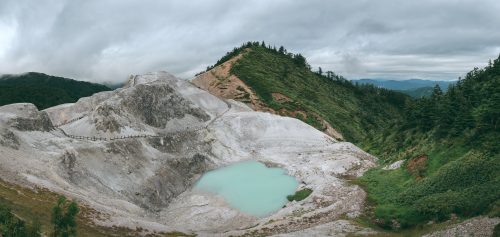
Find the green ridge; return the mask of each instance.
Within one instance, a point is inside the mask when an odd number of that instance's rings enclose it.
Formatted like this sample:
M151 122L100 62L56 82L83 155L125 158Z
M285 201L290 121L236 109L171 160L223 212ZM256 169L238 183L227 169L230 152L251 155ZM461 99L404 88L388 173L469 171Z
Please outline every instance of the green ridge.
M82 97L86 97L98 92L112 90L106 86L99 84L73 80L66 78L52 76L41 73L29 72L29 73L18 75L5 75L0 77L0 106L8 104L25 102L35 104L39 110L65 103L71 103L75 102Z
M235 75L252 88L264 103L276 110L284 108L292 111L301 110L306 112L307 118L300 116L298 118L319 129L323 129L320 123L313 115L318 114L327 121L335 128L340 131L347 140L361 143L367 135L379 133L392 126L396 121L400 120L403 113L402 107L410 97L398 92L377 88L371 85L356 86L342 77L331 72L321 75L312 71L302 55L289 53L283 48L278 49L266 47L258 43L249 43L235 49L226 55L236 55L243 53L243 57L236 62L231 69L231 73ZM292 99L292 102L281 102L273 100L271 93L280 93ZM217 62L222 63L231 57L225 57Z

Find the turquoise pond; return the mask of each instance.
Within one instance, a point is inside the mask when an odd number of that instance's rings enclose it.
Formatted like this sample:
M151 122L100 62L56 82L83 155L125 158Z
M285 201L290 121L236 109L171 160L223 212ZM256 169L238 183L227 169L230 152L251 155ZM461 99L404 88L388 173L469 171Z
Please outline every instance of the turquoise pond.
M222 196L229 205L246 213L254 216L261 217L266 216L279 209L288 202L286 196L295 193L298 184L295 178L287 175L284 169L278 168L268 168L263 164L256 161L245 161L237 163L205 173L195 185L195 189L213 193Z

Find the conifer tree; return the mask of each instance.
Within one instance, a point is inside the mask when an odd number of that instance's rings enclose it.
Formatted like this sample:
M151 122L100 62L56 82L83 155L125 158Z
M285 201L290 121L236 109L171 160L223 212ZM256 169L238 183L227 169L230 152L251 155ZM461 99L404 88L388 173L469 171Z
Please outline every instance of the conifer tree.
M283 46L280 46L278 52L281 54L285 54L286 52Z
M52 214L53 233L52 234L53 237L67 237L76 236L77 232L76 227L77 226L76 221L76 216L79 211L78 205L74 201L67 205L65 197L61 196L58 201L55 207L53 207Z

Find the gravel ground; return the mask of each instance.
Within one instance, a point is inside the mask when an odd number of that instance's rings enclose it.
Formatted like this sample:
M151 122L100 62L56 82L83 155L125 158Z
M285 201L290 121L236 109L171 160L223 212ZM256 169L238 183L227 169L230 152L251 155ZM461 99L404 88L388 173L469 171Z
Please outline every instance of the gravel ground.
M488 237L493 236L493 231L496 225L500 224L500 218L477 217L465 221L461 223L454 225L447 229L440 231L435 232L422 237Z

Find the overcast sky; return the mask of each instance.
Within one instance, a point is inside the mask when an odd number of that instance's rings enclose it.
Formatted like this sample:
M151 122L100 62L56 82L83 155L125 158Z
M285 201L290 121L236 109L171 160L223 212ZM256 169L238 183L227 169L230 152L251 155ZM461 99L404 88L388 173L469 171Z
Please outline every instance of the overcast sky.
M447 0L418 0L412 1L390 0L314 1L285 0L239 1L234 0L208 1L118 0L114 1L98 0L0 0L0 73L18 73L33 71L91 81L124 81L128 75L161 70L168 71L182 78L189 78L209 65L214 63L229 50L247 41L264 41L278 46L282 45L290 51L303 54L314 68L321 66L324 71L332 70L350 79L363 78L396 78L455 79L476 66L483 67L490 58L496 58L500 52L500 0L469 1Z

